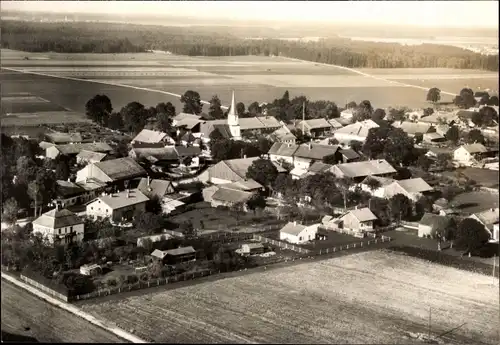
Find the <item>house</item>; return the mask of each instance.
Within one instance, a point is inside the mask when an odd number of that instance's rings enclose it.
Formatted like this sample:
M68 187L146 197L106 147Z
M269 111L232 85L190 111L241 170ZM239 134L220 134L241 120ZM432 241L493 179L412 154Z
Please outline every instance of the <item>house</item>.
M419 222L418 229L418 237L430 237L434 238L436 236L436 232L445 230L449 224L451 220L449 217L445 216L438 215L430 213L425 213Z
M308 168L307 172L303 177L311 176L317 174L325 173L331 170L333 166L334 165L324 163L321 161L316 161Z
M483 225L490 236L489 242L494 243L499 243L499 230L500 212L500 208L492 208L478 213L472 214L469 218L474 219Z
M43 214L32 222L34 233L39 233L43 236L48 238L48 241L52 244L67 244L75 242L81 242L84 237L84 221L81 219L72 212L66 209L61 209L57 208Z
M152 143L161 143L165 146L175 144L175 141L168 134L164 132L146 129L143 129L136 137L132 139L131 143L143 143L147 144Z
M444 137L445 137L451 127L452 126L450 126L446 124L440 124L436 126L435 125L436 132Z
M345 177L353 179L358 182L360 182L364 179L369 176L392 177L396 174L396 170L384 159L378 159L380 160L375 160L355 162L339 164L335 165L332 169L333 174L340 178Z
M156 179L152 179L148 176L147 178L141 178L137 189L150 198L156 197L160 199L160 200L176 192L172 182L167 180Z
M56 181L56 199L62 207L67 207L75 205L80 205L94 199L106 189L106 183L101 182L94 179L87 179L86 181L74 182L60 180Z
M100 265L96 264L85 264L81 266L80 265L79 271L80 269L80 274L88 276L93 276L98 275L102 273L102 268Z
M165 214L169 214L174 211L178 211L183 209L186 205L185 201L181 201L182 198L178 199L174 199L170 197L164 197L162 201L162 212Z
M294 159L293 155L298 148L300 146L292 143L276 142L271 147L268 153L270 160L274 162L284 161L292 165L294 164Z
M194 261L196 260L196 250L191 246L187 247L181 247L174 249L163 251L156 249L151 253L151 257L155 260L161 261L163 264L170 265L178 264L183 262Z
M178 138L179 141L182 146L187 146L197 144L196 146L199 146L199 141L198 143L197 139L191 131L180 132L180 130L177 130L177 134Z
M73 143L80 143L83 141L82 137L80 133L67 133L59 132L55 131L50 133L45 134L45 137L52 143L57 145Z
M221 206L233 208L234 207L240 206L244 212L247 210L246 202L248 202L256 193L228 187L223 185L221 186L215 186L214 193L210 197L210 202L212 207L216 207ZM210 195L205 193L204 195Z
M343 229L356 234L363 234L374 231L373 222L378 219L371 211L368 207L363 208L351 210L346 213L338 218L339 221L338 225L339 229Z
M200 161L199 156L201 155L201 151L200 147L196 146L187 146L189 147L181 146L175 146L175 150L177 154L180 164L186 165L187 162L189 162L188 167L193 168L198 168L200 164Z
M296 136L292 134L291 129L286 126L286 124L281 121L279 122L281 126L281 127L276 130L269 135L269 137L272 141L277 142L284 143L295 144L296 140Z
M137 247L144 247L146 242L146 241L150 241L153 243L168 240L174 237L170 234L164 233L160 234L153 235L147 236L145 236L137 238Z
M350 108L349 108L342 111L341 110L340 117L347 120L352 120L352 119L354 115L354 109Z
M436 132L431 132L433 133L427 133L423 135L423 141L429 143L443 142L446 141L445 137L442 135Z
M322 118L313 119L305 120L299 122L296 127L302 130L306 134L313 138L325 137L331 134L333 129L333 125L326 120L327 119ZM342 125L339 126L342 127Z
M104 160L110 156L106 153L96 152L87 150L83 150L76 156L77 164L86 164L99 162Z
M76 181L85 181L89 179L94 179L101 182L108 183L127 182L135 178L145 176L147 175L146 171L136 162L131 158L125 157L90 164L78 171Z
M335 131L334 138L340 143L344 143L348 144L352 141L356 141L363 142L365 141L370 129L379 127L379 125L372 120L366 120L354 123L346 126Z
M110 218L112 221L119 222L125 219L127 220L131 220L136 212L145 212L146 208L146 202L150 199L136 188L132 190L127 190L116 193L111 193L103 195L91 202L86 207L86 212L87 216L95 218Z
M221 161L207 169L206 174L206 178L208 182L215 184L224 184L238 181L246 179L246 175L248 168L252 165L255 160L261 159L258 157L253 157L249 158L245 158L228 160ZM284 173L287 171L278 164L273 162L279 173ZM204 179L203 177L200 177L200 181Z
M46 141L42 141L39 143L39 147L43 150L46 151L47 148L57 145Z
M431 123L418 122L418 123L408 121L405 121L401 122L395 122L392 127L399 128L409 135L409 137L413 137L418 133L423 135L424 134L428 133L435 132L435 129Z
M310 226L303 225L296 222L288 222L280 231L280 240L289 242L295 244L300 244L305 243L309 241L315 240L318 229L319 224L315 224Z
M459 124L460 120L456 113L457 112L439 111L438 111L429 116L419 118L419 123L426 123L431 124L435 126L441 124L446 124L451 126L455 124Z
M421 178L412 178L408 179L402 180L397 180L383 187L384 191L384 198L390 198L398 194L404 195L412 201L415 202L423 195L428 192L433 191L433 188L429 185Z
M178 115L173 118L172 125L175 127L179 128L183 128L187 130L189 130L194 133L196 133L200 132L200 124L205 121L200 117L200 116L192 114L183 113L179 113Z
M244 254L249 255L253 255L260 254L264 252L264 247L262 243L249 243L247 244L242 244L241 247L241 253Z
M172 164L178 164L179 160L178 154L174 146L168 146L164 147L132 148L127 155L137 161L146 160L151 163L157 165L162 165L166 166Z
M102 153L110 153L114 150L107 143L101 142L96 142L94 143L80 143L60 145L55 145L51 147L46 148L46 154L45 154L47 158L55 159L60 155L71 156L75 156L79 154L83 150Z
M395 180L391 178L387 178L378 176L367 176L359 185L363 191L364 191L375 197L382 198L384 198L386 194L385 191L385 187L390 185L395 182ZM374 190L371 189L369 185L369 180L375 180L379 183L380 187Z
M477 143L472 144L463 145L457 149L453 153L453 160L460 165L467 166L471 166L477 163L487 155L488 149L484 145Z

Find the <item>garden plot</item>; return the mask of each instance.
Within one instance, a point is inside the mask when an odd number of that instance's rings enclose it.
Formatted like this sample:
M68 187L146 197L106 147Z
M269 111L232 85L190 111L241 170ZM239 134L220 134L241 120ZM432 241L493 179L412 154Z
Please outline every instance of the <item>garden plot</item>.
M116 322L119 327L127 330L134 329L138 336L157 342L186 343L200 342L209 343L233 342L245 343L416 343L408 338L409 333L425 333L428 329L429 307L432 311L431 335L436 336L461 325L462 327L444 336L445 342L457 344L499 344L498 285L493 286L491 277L465 272L397 254L379 251L357 254L318 262L308 263L211 282L164 292L156 292L143 296L135 296L116 301L82 305L82 309L94 315Z

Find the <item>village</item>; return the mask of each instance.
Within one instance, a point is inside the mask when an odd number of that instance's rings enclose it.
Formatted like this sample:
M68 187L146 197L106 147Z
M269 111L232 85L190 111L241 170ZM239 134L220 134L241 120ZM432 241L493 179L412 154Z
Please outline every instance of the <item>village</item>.
M429 109L373 109L369 101L348 104L341 110L327 104L313 117L303 96L291 100L288 93L273 103L254 104L246 111L233 92L231 105L225 114L218 107L218 116L203 114L197 108L193 90L185 100L185 110L170 117L152 116L140 126L127 131L115 129L98 121L85 128L61 126L38 138L2 136L2 161L13 164L15 173L7 172L4 163L2 217L2 266L20 275L23 280L65 300L84 299L230 271L244 271L255 267L333 254L341 251L391 248L429 259L443 253L474 268L483 267L498 250L499 234L498 178L499 164L498 129L498 97L492 106L484 93L475 93L470 107L456 104L440 105L434 89L428 93ZM472 99L467 88L461 91L462 103ZM22 184L26 200L16 198ZM88 111L102 112L98 105ZM49 172L57 177L52 181L48 176Z

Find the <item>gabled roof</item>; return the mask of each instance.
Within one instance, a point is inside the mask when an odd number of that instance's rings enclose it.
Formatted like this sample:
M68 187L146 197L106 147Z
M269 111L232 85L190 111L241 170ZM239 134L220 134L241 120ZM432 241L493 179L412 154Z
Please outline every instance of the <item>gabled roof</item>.
M49 142L43 141L42 140L39 144L39 147L45 150L46 149L50 147L55 146L55 144Z
M254 161L255 161L261 158L258 157L249 157L251 158L246 158L227 160L223 161L232 171L243 179L245 179L248 168L252 165ZM274 162L273 163L278 170L278 172L285 172L287 171L278 164Z
M348 212L361 222L372 221L377 219L377 217L373 214L369 208L365 207L366 208L356 209L352 210Z
M477 213L474 214L475 217L480 220L481 223L490 230L493 228L493 225L499 223L500 213L500 209L498 208L493 208Z
M56 229L73 226L79 224L83 224L82 220L72 212L66 209L59 210L54 209L43 214L39 217L33 221L33 224L43 226L52 229Z
M396 171L384 158L379 160L375 160L356 162L347 163L339 164L333 167L332 172L337 175L342 175L351 178L367 176L374 175L379 175L392 173L396 173Z
M143 129L132 141L133 142L150 143L158 143L167 138L169 138L168 134L164 132L151 130L147 129Z
M426 133L431 129L432 125L433 124L427 123L418 123L406 121L400 124L394 125L393 126L401 129L408 134L413 135L417 133L425 134Z
M244 179L232 183L226 184L223 185L223 187L231 189L236 189L246 191L258 189L263 188L263 186L254 180L252 179Z
M372 179L377 181L380 183L381 187L392 184L395 180L391 178L388 178L376 176L368 176L360 183L365 184L366 184L368 180Z
M271 116L259 116L261 117L256 117L265 127L266 128L271 128L280 127L281 125L280 123L275 117Z
M116 193L101 196L96 199L99 200L103 203L110 207L111 209L116 210L125 207L134 205L145 202L149 200L149 198L137 189L133 189L128 191L127 190Z
M207 135L208 137L210 133L217 130L224 138L228 139L232 137L232 135L228 124L213 124L211 127L211 129Z
M303 123L305 127L311 130L311 129L328 128L332 128L332 126L326 119L322 118L318 118L316 119L312 119L301 121L297 124L297 128L301 128Z
M212 195L212 200L214 200L232 203L242 203L247 201L252 198L254 194L250 192L243 191L243 190L232 189L221 187Z
M188 254L196 253L196 250L191 246L187 246L189 247L182 247L165 251L166 256L167 255L174 256Z
M368 133L371 128L376 128L380 127L378 124L371 120L364 120L366 121L358 122L354 123L346 126L335 131L335 134L339 134L354 135L361 137L365 137L368 136Z
M281 156L292 157L296 150L298 149L299 145L293 144L277 142L273 144L268 152L268 154Z
M434 230L440 229L444 229L449 223L450 222L450 218L445 216L438 215L430 213L425 213L419 222L419 224L431 227Z
M162 251L157 249L155 249L150 255L159 259L164 259L167 254L166 255L166 251Z
M176 146L175 149L179 157L195 157L200 155L201 154L201 150L200 147L196 146L191 146L187 147L181 146Z
M329 170L333 167L333 165L324 163L321 161L316 161L309 167L308 171L314 173L320 173L325 172Z
M51 133L47 133L46 135L52 142L57 143L63 143L80 142L83 140L81 134L79 133L69 133L57 132L53 132Z
M339 128L343 127L343 124L337 119L334 118L326 120L331 124L331 126L335 128Z
M149 186L148 183L148 178L141 178L141 179L137 188L139 190L145 195L156 196L162 198L167 194L169 187L173 187L172 181L157 179L153 179L149 180Z
M468 152L471 154L482 153L484 153L488 152L487 148L483 145L479 143L473 143L475 144L462 145L462 149L463 148Z
M336 145L322 145L311 143L299 145L298 149L294 152L293 156L296 157L311 159L317 160L321 160L325 157L329 155L334 154L338 151L340 147Z
M290 222L289 222L282 228L281 228L280 232L281 232L292 235L297 236L306 228L306 226L298 223Z
M345 149L341 149L340 151L343 156L348 159L355 159L360 158L360 155L355 151L352 149L349 148Z
M180 121L186 119L200 120L200 116L193 114L185 113L181 112L172 119L175 121Z
M106 153L94 152L95 151L82 150L76 157L87 161L91 161L98 162L103 160L107 155Z
M134 148L131 150L135 154L137 158L145 158L154 157L155 160L177 160L179 157L175 147L171 146L165 146L167 147L155 148Z
M242 130L261 129L267 127L256 117L251 117L247 118L239 118L239 123L241 131Z
M109 152L113 151L112 147L106 143L102 142L97 142L95 143L80 143L60 145L56 145L55 147L62 155L66 155L77 154L84 150L95 152Z
M121 158L94 163L92 164L98 168L111 179L115 180L131 178L146 175L146 171L135 161L129 157Z
M65 198L81 194L85 192L85 191L82 187L75 183L69 181L61 180L57 180L56 183L56 191L57 195L63 198Z
M409 193L419 193L433 190L433 188L429 185L421 178L412 178L410 179L400 180L393 182L396 183Z
M433 133L426 133L422 136L426 139L434 140L439 139L444 139L443 135L440 134L436 132L431 132Z

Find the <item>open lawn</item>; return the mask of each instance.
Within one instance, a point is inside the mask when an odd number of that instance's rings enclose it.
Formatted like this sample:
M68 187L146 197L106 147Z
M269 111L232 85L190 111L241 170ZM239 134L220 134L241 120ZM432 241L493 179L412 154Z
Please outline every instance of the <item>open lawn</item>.
M111 99L116 110L131 101L138 101L150 107L160 102L171 101L180 112L179 96L189 89L198 90L203 100L208 101L216 93L226 106L230 103L231 91L235 90L237 100L249 105L252 101L267 102L280 97L288 89L292 97L304 95L313 100L326 99L341 105L353 100L357 102L367 99L376 107L400 106L419 107L427 106L425 89L403 86L393 81L425 87L438 86L443 90L454 94L477 78L491 89L498 80L499 75L475 70L425 69L362 69L362 75L353 70L333 66L278 57L250 56L226 57L196 57L180 56L158 53L118 54L78 54L30 53L2 50L3 67L10 67L28 72L32 71L49 74L60 78L27 75L23 77L37 82L27 86L11 72L6 73L3 84L6 90L30 88L38 95L44 92L51 101L73 110L82 112L86 101L97 93L107 94ZM443 94L442 99L446 101L452 96ZM62 77L71 77L83 80L67 80ZM420 84L427 78L429 83ZM129 87L145 88L145 90L135 89Z
M15 286L2 280L1 287L2 291L1 304L2 309L1 314L1 326L3 331L24 336L36 338L40 342L70 342L93 343L103 342L108 343L124 343L126 341L64 310L54 306Z
M485 192L479 191L474 191L476 192L471 192L459 194L452 200L451 205L456 208L461 212L468 214L469 213L480 212L492 208L499 206L499 195L494 193Z
M457 344L497 344L499 340L498 302L498 285L493 287L491 278L433 264L398 254L378 251L361 253L329 260L296 265L269 271L220 280L174 290L129 297L119 301L110 301L81 305L83 310L115 322L125 330L134 329L137 335L156 342L185 343L193 342L214 343L228 342L251 343L416 343L404 336L409 332L428 332L429 307L432 311L431 333L435 337L463 324L461 328L444 336L445 341Z

